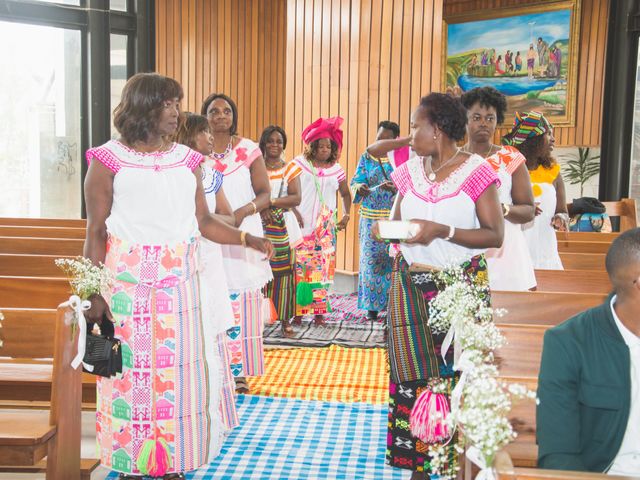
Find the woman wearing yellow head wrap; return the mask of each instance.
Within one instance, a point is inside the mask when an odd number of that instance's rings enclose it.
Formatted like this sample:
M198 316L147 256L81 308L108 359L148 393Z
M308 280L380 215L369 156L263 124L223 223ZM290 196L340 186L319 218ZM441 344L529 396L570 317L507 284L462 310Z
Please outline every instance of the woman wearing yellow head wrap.
M551 155L554 146L553 127L541 113L532 111L524 113L516 113L513 130L503 138L503 143L517 148L525 157L531 180L536 208L536 218L532 221L522 226L535 269L564 269L558 252L555 230L568 231L568 217L564 185L560 171L560 166Z

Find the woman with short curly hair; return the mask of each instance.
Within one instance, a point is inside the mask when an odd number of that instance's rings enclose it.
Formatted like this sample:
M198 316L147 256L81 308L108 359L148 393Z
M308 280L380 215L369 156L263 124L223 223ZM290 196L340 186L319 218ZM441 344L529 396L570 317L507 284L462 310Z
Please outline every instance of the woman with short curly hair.
M493 87L482 87L470 90L462 95L461 100L467 111L467 133L468 141L463 148L467 152L477 154L485 158L496 172L501 184L498 190L505 222L504 244L498 249L489 249L486 254L489 271L490 286L492 290L526 291L537 286L534 269L521 226L534 218L534 200L525 158L519 150L512 146L493 145L493 139L497 126L503 123L507 104L505 96Z
M418 396L431 388L430 381L440 378L446 391L450 392L454 382L453 348L447 349L443 334L433 334L427 323L429 301L438 294L441 287L429 280L429 271L450 266L454 262L460 262L468 279L486 290L488 295L486 264L484 254L487 248L500 247L503 237L503 223L497 191L498 178L495 172L481 156L464 152L455 144L465 136L467 114L459 100L445 94L433 93L423 98L411 116L411 145L417 156L396 168L391 176L399 191L393 213L393 219L410 221L417 230L415 234L400 244L400 251L394 260L388 306L388 356L390 365L389 408L387 461L391 466L413 470L412 480L428 479L431 472L428 439L417 439L410 431L410 414ZM446 447L452 463L444 468L450 474L457 454L452 441ZM378 224L374 228L378 235Z

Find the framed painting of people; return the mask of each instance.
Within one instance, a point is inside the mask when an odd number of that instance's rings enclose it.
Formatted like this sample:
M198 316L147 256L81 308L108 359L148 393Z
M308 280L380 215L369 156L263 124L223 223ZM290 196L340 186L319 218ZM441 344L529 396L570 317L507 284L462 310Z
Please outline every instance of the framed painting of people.
M461 14L449 16L444 19L444 72L443 84L447 91L459 94L476 87L491 86L503 93L507 98L509 117L516 111L536 110L542 113L557 126L575 126L575 116L578 50L580 22L580 0L565 0L561 1L548 1L515 8L489 9L471 14Z

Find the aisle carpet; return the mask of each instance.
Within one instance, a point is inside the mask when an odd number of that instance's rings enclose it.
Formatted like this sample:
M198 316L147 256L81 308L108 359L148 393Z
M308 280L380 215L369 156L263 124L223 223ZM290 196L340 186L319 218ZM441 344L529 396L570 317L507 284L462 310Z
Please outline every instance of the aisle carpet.
M385 404L388 400L388 368L386 356L386 350L378 348L358 349L333 345L328 348L304 348L270 349L265 351L266 375L249 379L251 394L312 400L348 402L364 402L376 404Z
M408 479L411 472L384 466L386 438L387 406L358 403L347 404L239 395L238 402L241 425L229 435L220 455L212 464L188 475L187 479L219 479L230 480L263 479L313 480L330 479L345 480L349 479L394 480ZM113 473L107 478L114 479L118 476Z
M295 334L291 338L283 337L279 324L267 325L264 331L264 345L300 346L309 347L325 347L331 345L339 345L347 347L359 348L386 347L384 329L386 321L385 312L381 313L378 319L373 321L367 319L367 312L357 308L357 293L344 295L340 294L330 294L331 313L325 316L326 325L318 326L313 323L313 316L304 317L302 325L294 325Z

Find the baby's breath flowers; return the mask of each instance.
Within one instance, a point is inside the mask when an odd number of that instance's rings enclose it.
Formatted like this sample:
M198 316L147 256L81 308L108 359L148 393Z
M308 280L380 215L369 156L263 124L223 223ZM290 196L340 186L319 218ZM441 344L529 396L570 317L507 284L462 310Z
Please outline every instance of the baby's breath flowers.
M78 296L82 300L88 300L92 295L107 291L111 286L113 282L113 277L110 271L101 264L98 266L94 265L90 260L81 256L79 256L71 259L61 258L55 260L55 264L67 275L71 288L73 294ZM78 314L74 309L73 316L73 322L71 326L71 332L72 338L75 338L75 334L78 323Z
M73 294L78 295L82 301L88 299L91 295L98 294L109 289L112 282L112 276L109 270L102 265L98 266L94 265L90 260L81 256L71 259L61 258L55 260L55 264L62 269L69 279Z
M508 419L514 400L523 399L536 399L535 393L522 385L508 383L500 379L498 369L494 362L493 351L506 344L506 340L494 322L494 317L505 315L505 309L495 310L489 307L487 288L483 285L474 283L459 266L432 273L433 280L440 288L438 295L429 302L429 326L434 334L454 333L457 347L462 351L457 353L455 369L462 373L452 394L451 410L444 421L452 439L429 446L431 471L445 479L454 479L460 466L451 466L449 442L455 442L455 450L461 454L466 448L474 448L485 468L491 468L495 454L517 436Z

